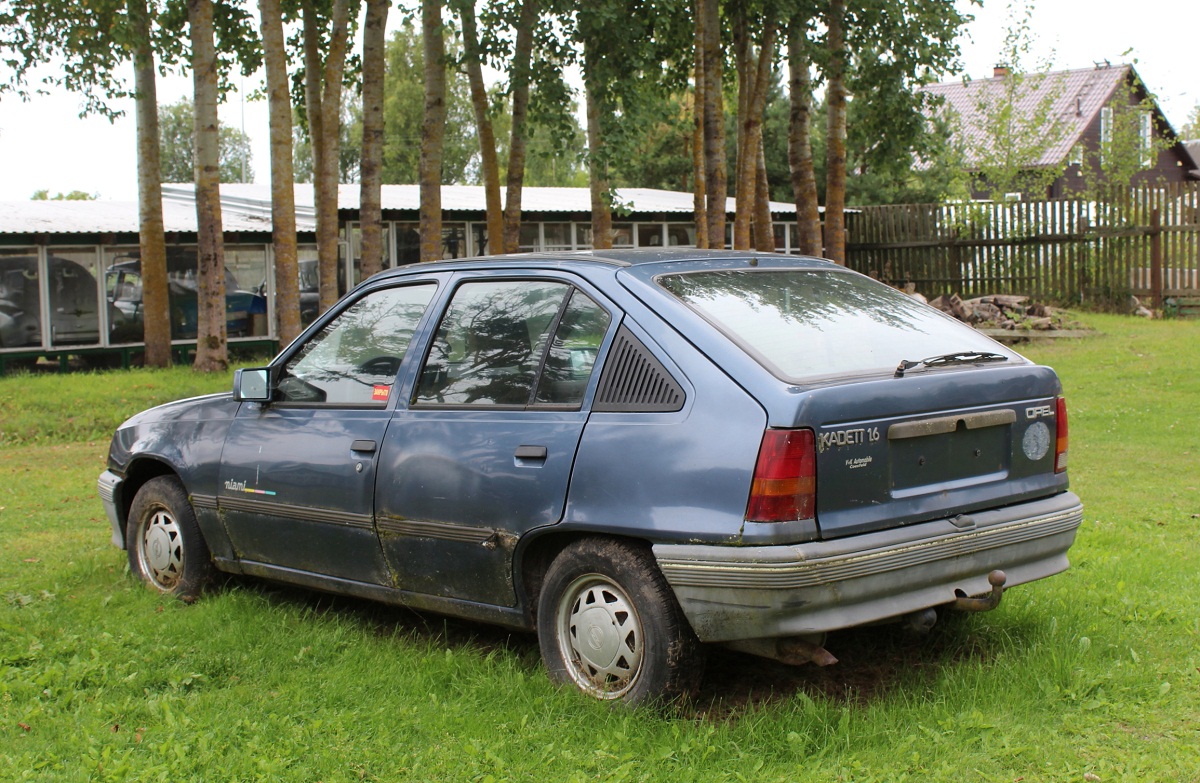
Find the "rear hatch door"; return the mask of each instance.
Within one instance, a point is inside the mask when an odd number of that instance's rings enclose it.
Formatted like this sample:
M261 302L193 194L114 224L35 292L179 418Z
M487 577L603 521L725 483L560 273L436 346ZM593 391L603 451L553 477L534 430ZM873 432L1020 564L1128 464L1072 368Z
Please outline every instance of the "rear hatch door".
M806 401L804 417L817 434L817 519L823 537L836 537L939 518L954 518L981 509L1007 505L1065 490L1066 475L1054 473L1057 380L1048 368L1026 365L1018 367L939 371L936 377L904 378L853 384L813 392Z
M940 518L952 518L1066 490L1066 476L1054 472L1055 412L1060 383L1052 370L1034 364L975 330L875 280L818 260L760 256L657 265L629 271L643 283L638 293L654 288L674 299L652 305L765 406L770 427L813 429L817 446L817 521L822 537L836 537Z

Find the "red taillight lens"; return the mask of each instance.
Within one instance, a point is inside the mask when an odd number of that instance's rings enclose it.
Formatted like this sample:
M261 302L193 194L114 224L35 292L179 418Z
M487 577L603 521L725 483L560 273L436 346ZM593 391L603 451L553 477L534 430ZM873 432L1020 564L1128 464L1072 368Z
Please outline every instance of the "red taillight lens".
M1068 419L1065 398L1059 396L1056 402L1056 436L1055 459L1055 473L1066 472L1068 459Z
M812 429L766 430L758 456L746 514L747 522L779 522L814 518L816 492L815 469L815 439Z

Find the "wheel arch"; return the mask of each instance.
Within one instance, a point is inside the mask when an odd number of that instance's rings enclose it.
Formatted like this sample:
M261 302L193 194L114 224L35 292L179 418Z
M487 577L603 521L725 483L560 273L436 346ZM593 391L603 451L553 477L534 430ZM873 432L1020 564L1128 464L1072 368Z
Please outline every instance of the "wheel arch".
M651 541L638 537L613 533L605 530L548 528L539 534L525 537L517 553L517 565L515 571L518 603L530 628L536 627L537 606L545 576L552 562L565 548L578 541L586 539L601 539L626 542L650 552Z
M164 461L150 457L139 457L132 461L126 470L119 496L116 500L121 524L121 549L127 549L128 543L125 539L125 531L133 501L141 487L154 478L161 476L172 476L179 478L177 471Z

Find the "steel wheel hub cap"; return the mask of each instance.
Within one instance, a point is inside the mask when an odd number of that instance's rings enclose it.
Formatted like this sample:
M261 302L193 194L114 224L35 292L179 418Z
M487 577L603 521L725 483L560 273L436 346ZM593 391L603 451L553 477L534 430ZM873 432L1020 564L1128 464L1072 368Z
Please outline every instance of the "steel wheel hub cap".
M179 527L171 516L163 511L156 511L148 523L143 534L141 559L147 573L157 586L165 590L173 588L182 576L182 547Z
M603 699L620 698L632 685L640 669L643 652L641 625L633 606L621 589L608 579L591 574L576 581L564 594L559 613L559 631L560 645L571 677L579 687L589 694Z

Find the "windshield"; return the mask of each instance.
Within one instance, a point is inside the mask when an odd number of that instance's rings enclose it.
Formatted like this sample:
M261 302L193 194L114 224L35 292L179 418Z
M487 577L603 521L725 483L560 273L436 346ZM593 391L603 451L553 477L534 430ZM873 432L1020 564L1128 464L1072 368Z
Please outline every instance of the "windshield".
M1020 357L972 329L898 291L862 275L838 270L726 270L660 276L657 282L712 322L781 378L796 379L851 373L893 372L901 361L965 351L997 353L1016 361Z

